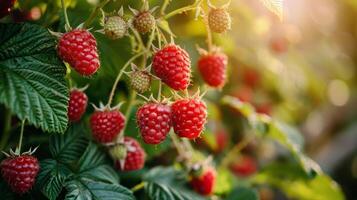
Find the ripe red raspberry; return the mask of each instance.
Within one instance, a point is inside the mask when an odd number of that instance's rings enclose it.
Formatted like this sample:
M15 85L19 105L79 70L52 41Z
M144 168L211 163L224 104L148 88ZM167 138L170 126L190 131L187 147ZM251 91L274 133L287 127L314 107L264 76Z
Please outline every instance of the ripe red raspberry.
M229 14L226 9L227 8L212 8L209 13L208 16L208 20L209 28L214 32L219 33L223 33L230 29L231 27L231 19Z
M287 52L289 47L288 40L284 37L273 37L275 38L271 38L270 42L270 46L271 50L277 54L281 54Z
M261 77L260 78L260 73L256 70L252 68L246 68L243 72L243 80L245 84L245 85L249 86L253 88L259 85Z
M68 117L70 122L74 122L79 121L86 110L88 99L86 94L80 90L76 89L72 89L74 90L71 90L70 95L68 107Z
M216 172L212 167L208 167L198 176L193 176L192 180L190 182L191 185L196 192L202 195L203 195L207 196L212 194L213 192L214 187L216 179Z
M158 144L165 140L166 136L169 132L171 127L171 109L168 105L161 103L148 103L139 108L136 114L137 121L140 131L142 137L145 143L150 144Z
M141 33L144 34L152 30L155 26L155 18L151 13L150 11L141 11L143 12L139 12L135 17L133 21L133 25L136 30Z
M172 121L175 133L181 137L185 137L190 139L194 139L200 136L206 122L207 114L207 108L204 102L197 98L192 98L188 99L182 99L177 101L173 103L171 107L172 111Z
M133 138L129 137L125 137L124 140L125 145L127 150L123 168L122 167L120 163L120 160L116 160L115 165L117 169L124 171L129 171L142 169L144 167L146 154L145 153L145 152L141 146L138 142L138 141Z
M268 103L265 103L261 104L255 105L256 112L261 114L265 114L269 116L271 115L272 109L272 104Z
M34 156L28 155L21 155L19 156L15 156L7 158L1 162L1 172L4 179L9 185L13 191L19 194L22 194L27 192L31 189L35 182L35 179L39 171L40 167L38 161Z
M220 130L216 132L215 137L217 146L216 147L215 152L218 153L222 152L227 146L229 139L228 135L225 129L220 129Z
M99 56L98 56L96 39L94 37L88 30L82 29L75 29L65 34L60 38L57 49L59 56L66 62L70 64L76 71L82 75L87 76L94 74L100 66Z
M103 110L97 110L91 115L90 120L90 125L92 132L93 137L99 142L102 143L108 143L113 141L118 134L123 130L125 123L125 118L123 114L119 111L117 110L111 110L105 109Z
M243 156L235 162L230 165L230 167L233 172L234 173L239 176L245 177L251 175L257 171L257 166L256 162L252 157L248 156Z
M190 59L188 53L175 44L169 44L162 49L155 53L153 60L153 68L156 75L165 83L170 87L175 90L185 90L188 86L190 82Z
M220 88L224 86L226 79L227 57L225 54L221 53L208 53L210 54L202 55L200 58L198 62L198 68L202 77L204 80L209 86L216 87Z

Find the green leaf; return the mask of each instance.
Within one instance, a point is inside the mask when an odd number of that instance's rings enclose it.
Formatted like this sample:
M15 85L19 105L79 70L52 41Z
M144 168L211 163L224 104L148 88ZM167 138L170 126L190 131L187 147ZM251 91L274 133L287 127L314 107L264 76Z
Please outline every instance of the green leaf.
M113 168L108 165L105 158L105 154L98 149L97 145L91 143L87 146L86 150L81 157L78 162L79 168L79 175L81 178L85 178L90 179L94 181L99 181L109 183L118 184L119 180L119 178Z
M79 161L78 160L82 154L88 143L88 142L83 135L83 126L79 125L71 125L68 129L64 135L59 135L51 136L50 139L49 143L50 147L50 151L53 158L63 163L67 163L68 164L75 161Z
M275 121L272 120L269 126L269 131L267 135L273 139L277 141L289 150L309 177L314 177L316 174L321 173L321 170L317 163L314 162L314 161L307 157L301 152L302 148L303 139L300 133L296 130L284 123Z
M254 189L249 188L245 187L238 187L240 188L236 188L224 199L227 200L259 200L259 197L257 191Z
M207 199L192 191L187 189L185 184L186 182L186 175L181 171L176 170L170 167L156 167L151 170L144 176L144 180L147 181L145 188L146 195L152 200L202 200Z
M276 141L287 149L292 155L294 159L298 162L300 166L305 172L309 177L313 177L317 174L321 173L321 170L317 163L312 160L303 154L302 150L303 148L303 138L297 130L292 127L288 125L261 114L257 114L254 109L249 103L240 102L237 98L226 96L222 99L222 103L228 105L241 112L243 116L247 118L254 132L261 133L265 133L264 135ZM260 134L259 136L264 134ZM266 127L263 129L261 128Z
M275 14L281 19L283 18L283 0L260 0L260 2L262 2L264 6L268 8L269 10Z
M58 57L55 49L56 43L54 39L46 29L37 25L29 24L0 24L0 102L5 104L14 113L22 120L27 119L29 123L41 128L45 131L62 133L66 130L68 121L67 114L68 95L69 94L64 77L67 69Z
M43 194L49 199L53 200L57 199L58 195L59 195L66 180L72 173L66 166L52 159L46 159L42 161L41 160L40 165L41 169L39 175L38 173L36 187L40 189Z
M134 200L135 198L130 190L122 186L113 184L109 184L100 182L96 182L84 180L74 180L67 183L65 187L69 192L65 195L65 200L86 200L90 199L95 200Z
M280 189L287 194L290 198L294 199L305 200L343 200L344 198L343 194L341 190L337 184L328 176L323 174L319 174L312 178L308 177L300 167L295 164L287 163L274 163L269 165L264 168L254 177L253 176L252 182L258 184L267 184L271 185Z

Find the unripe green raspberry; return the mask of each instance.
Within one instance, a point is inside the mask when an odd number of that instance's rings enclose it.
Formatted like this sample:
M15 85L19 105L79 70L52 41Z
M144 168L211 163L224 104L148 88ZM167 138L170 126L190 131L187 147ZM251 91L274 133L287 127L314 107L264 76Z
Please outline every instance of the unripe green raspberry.
M126 158L127 153L127 149L125 145L123 144L116 144L116 145L110 148L109 151L110 156L114 159L112 160L122 160Z
M128 26L124 19L122 17L118 16L110 16L112 17L108 17L105 21L104 28L105 35L109 37L111 39L117 39L121 38L126 34Z
M229 14L225 8L212 8L209 13L208 16L208 20L209 28L214 32L219 33L223 33L230 29L231 27L231 19Z
M140 71L141 70L137 71L133 71L131 74L130 83L132 88L139 93L143 93L148 90L149 90L151 83L151 77L149 73L145 71Z
M139 13L135 16L135 17L133 21L133 25L135 29L139 32L143 34L148 32L152 30L155 26L155 20L154 16L149 12L151 11L144 11Z

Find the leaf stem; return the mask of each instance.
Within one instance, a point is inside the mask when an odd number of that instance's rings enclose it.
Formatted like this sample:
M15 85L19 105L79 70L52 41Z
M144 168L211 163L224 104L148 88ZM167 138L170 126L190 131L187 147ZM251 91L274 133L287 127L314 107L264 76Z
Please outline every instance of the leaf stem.
M107 105L110 106L112 102L115 92L115 90L119 82L119 81L127 67L137 58L144 54L145 52L146 54L146 51L142 51L142 52L135 55L128 60L118 74L114 83L112 87L112 88Z
M71 28L68 17L66 7L64 1L65 0L61 0L62 10L63 8L64 16L66 25L70 30Z
M83 26L83 28L85 28L92 24L92 23L94 19L97 15L99 13L100 9L104 7L110 0L105 0L103 1L97 5L90 15L88 19L85 22Z
M19 141L18 147L19 151L20 154L21 152L23 137L23 135L25 123L26 120L24 120L26 119L22 120L21 125L21 129Z
M0 143L0 150L4 150L8 142L11 130L11 113L10 109L5 108L4 117L4 126Z
M136 185L132 188L131 189L131 190L133 193L145 187L146 183L147 182L142 182Z

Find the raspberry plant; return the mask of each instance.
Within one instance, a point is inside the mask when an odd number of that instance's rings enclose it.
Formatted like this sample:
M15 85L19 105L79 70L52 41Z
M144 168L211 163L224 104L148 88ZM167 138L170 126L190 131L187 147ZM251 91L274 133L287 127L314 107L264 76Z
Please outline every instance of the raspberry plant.
M259 199L258 190L263 184L277 187L289 196L299 198L299 194L291 193L283 181L301 184L323 185L330 194L315 199L342 199L340 192L329 177L323 173L317 164L302 153L301 146L295 139L300 137L293 128L266 115L257 113L251 104L223 94L222 90L227 81L227 66L231 55L215 43L215 38L225 37L217 33L226 33L232 27L228 3L222 6L214 6L210 1L196 0L190 5L180 5L169 0L163 0L161 4L155 1L139 0L129 5L121 5L120 1L102 0L95 6L85 3L86 9L92 12L83 14L82 2L62 0L60 6L54 1L49 1L43 17L36 23L13 23L6 17L0 27L0 101L4 106L4 130L2 134L1 149L5 151L10 147L17 146L0 165L3 179L0 190L6 199L113 199L188 200L219 199L252 200ZM193 15L186 15L205 24L207 35L199 40L207 41L206 50L190 48L183 44L179 34L174 33L171 18L184 13ZM254 157L248 159L241 154L254 141L262 142L269 139L278 142L288 152L290 159L284 163L274 162L260 166ZM222 107L231 109L243 118L249 134L244 134L242 139L235 144L231 143L221 117ZM39 146L36 152L21 153L22 142L27 147ZM20 132L19 143L10 143L9 134L15 135ZM6 8L1 8L1 16L10 11L14 1L10 1ZM275 169L288 166L288 170L276 174ZM199 81L192 75L199 73L203 81ZM21 121L21 132L16 129L17 121ZM86 89L75 89L87 84ZM311 193L318 189L310 187ZM196 58L193 54L200 54L200 58ZM218 98L211 98L219 92ZM247 184L240 184L243 178ZM41 1L33 1L40 5Z

